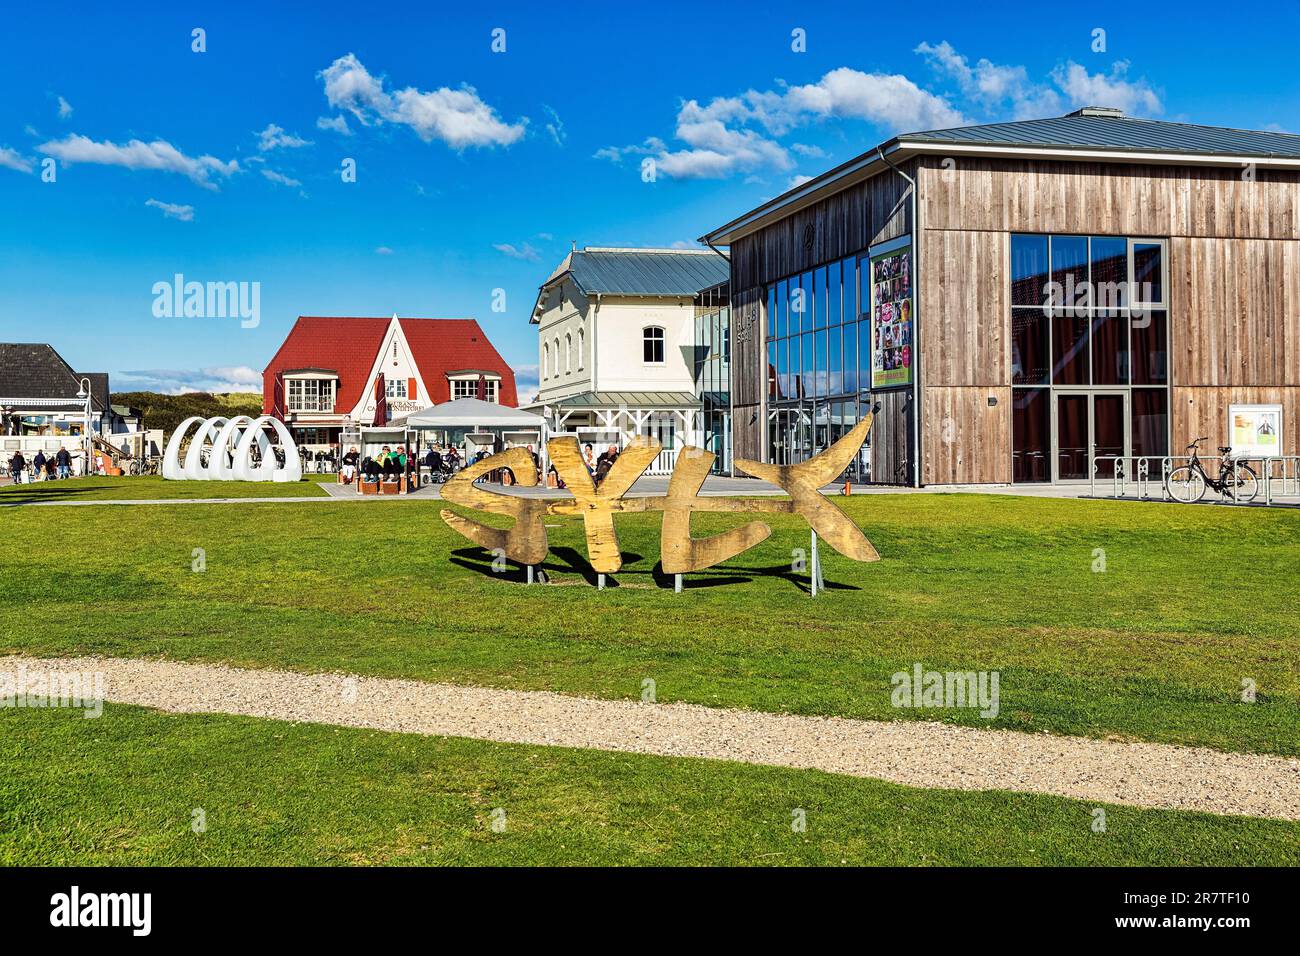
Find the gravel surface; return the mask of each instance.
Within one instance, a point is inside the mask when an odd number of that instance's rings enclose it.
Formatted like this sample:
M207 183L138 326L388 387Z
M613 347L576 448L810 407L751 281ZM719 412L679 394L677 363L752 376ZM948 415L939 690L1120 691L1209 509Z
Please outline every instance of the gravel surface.
M0 669L103 671L106 700L183 713L217 713L493 741L723 760L807 769L880 779L910 786L964 790L999 790L1056 795L1095 802L1300 820L1300 760L1149 743L1127 743L910 721L880 722L774 714L688 705L587 699L547 692L527 692L342 675L243 669L152 660L83 658L58 660L0 657Z

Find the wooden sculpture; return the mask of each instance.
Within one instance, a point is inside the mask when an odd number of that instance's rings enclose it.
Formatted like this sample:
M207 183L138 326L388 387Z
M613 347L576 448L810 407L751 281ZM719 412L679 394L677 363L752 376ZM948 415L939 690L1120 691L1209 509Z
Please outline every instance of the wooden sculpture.
M700 497L699 492L716 456L693 446L679 452L665 497L623 497L661 450L659 443L638 438L622 453L599 486L594 483L574 438L552 439L547 445L551 462L572 493L573 498L537 498L491 492L473 483L483 475L498 468L510 468L520 486L537 486L537 477L531 452L521 448L510 449L465 468L443 486L442 495L447 501L473 509L515 518L510 529L492 528L443 508L440 514L449 526L472 541L524 565L539 565L548 553L544 516L581 516L584 522L589 560L596 573L615 573L623 566L613 518L616 513L663 512L661 531L661 562L664 573L675 574L697 571L719 564L759 544L771 534L771 527L760 520L705 538L692 538L689 523L693 512L800 513L819 536L841 554L864 563L879 560L879 554L857 525L819 490L845 471L870 432L875 414L869 413L846 435L821 454L795 465L770 465L737 458L737 468L778 485L791 496L788 500Z

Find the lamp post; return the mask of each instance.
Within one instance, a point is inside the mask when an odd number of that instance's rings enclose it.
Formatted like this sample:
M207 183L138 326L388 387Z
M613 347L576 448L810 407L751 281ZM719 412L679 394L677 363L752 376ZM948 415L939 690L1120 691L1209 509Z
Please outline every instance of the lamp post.
M83 376L76 397L84 400L83 459L83 476L88 476L93 473L91 464L93 449L93 443L91 437L91 384L89 378Z

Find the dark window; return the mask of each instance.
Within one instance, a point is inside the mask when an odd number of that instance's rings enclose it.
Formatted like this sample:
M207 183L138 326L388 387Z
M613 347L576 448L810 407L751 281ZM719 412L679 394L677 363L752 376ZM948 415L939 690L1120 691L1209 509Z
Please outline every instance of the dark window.
M1053 305L1074 308L1088 308L1091 304L1088 288L1088 241L1086 237L1054 236L1051 239L1052 289Z
M833 325L827 330L828 342L828 395L838 395L844 393L843 355L841 344L841 328L837 325Z
M665 360L665 346L664 329L660 327L646 327L643 331L643 362L657 364L663 364Z
M1163 457L1168 454L1168 390L1164 388L1133 388L1132 393L1132 455L1139 456Z
M1048 321L1040 309L1015 309L1012 315L1012 384L1025 385L1048 384Z
M1163 303L1162 248L1161 243L1149 243L1135 242L1133 247L1134 289L1134 297L1137 302Z
M1011 239L1012 305L1042 305L1046 299L1046 288L1048 280L1048 241L1046 236L1024 235L1013 235Z
M1018 388L1013 390L1013 480L1017 482L1046 482L1051 480L1050 453L1050 390L1045 388Z
M1135 308L1132 321L1132 363L1133 385L1164 385L1168 383L1167 364L1167 314L1163 311L1140 311Z
M1092 364L1094 385L1119 385L1128 384L1129 376L1127 336L1128 318L1114 312L1095 316L1092 321Z
M1089 320L1086 316L1066 315L1055 315L1052 321L1052 383L1059 385L1085 385L1089 383L1089 357L1088 338Z
M1107 237L1093 237L1091 241L1091 281L1093 289L1093 305L1099 308L1118 308L1127 305L1128 242L1125 238Z

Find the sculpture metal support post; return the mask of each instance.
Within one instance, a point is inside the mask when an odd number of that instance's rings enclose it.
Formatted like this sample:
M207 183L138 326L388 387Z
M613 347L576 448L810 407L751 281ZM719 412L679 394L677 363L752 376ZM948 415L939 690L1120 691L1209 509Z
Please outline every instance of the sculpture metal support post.
M674 587L675 593L682 593L683 587L683 577L681 573L674 574Z
M811 533L810 578L810 589L812 597L816 597L820 591L825 591L825 585L822 573L819 553L817 533L814 529Z

